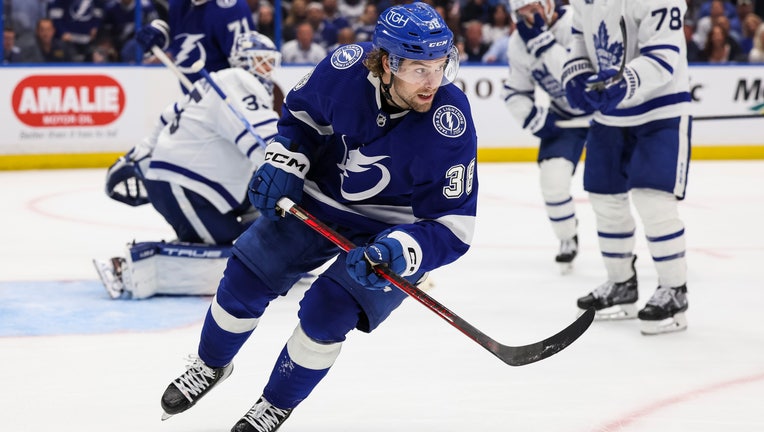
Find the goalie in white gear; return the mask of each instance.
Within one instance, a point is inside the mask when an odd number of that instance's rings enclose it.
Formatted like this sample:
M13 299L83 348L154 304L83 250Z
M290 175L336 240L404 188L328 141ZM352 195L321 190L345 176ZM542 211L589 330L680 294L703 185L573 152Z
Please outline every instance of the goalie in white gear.
M564 89L561 82L563 66L567 53L565 45L571 40L572 11L566 6L556 8L553 0L509 0L511 13L516 25L516 30L509 38L508 56L511 60L508 79L504 83L504 101L512 116L528 131L540 138L539 150L537 158L540 170L540 185L546 212L554 233L560 242L560 249L554 260L560 264L563 273L570 271L578 250L577 222L574 201L571 194L571 182L584 147L587 130L583 128L577 129L562 129L555 126L555 121L580 117L591 113L570 106L565 97Z
M215 293L233 242L251 223L258 214L247 198L248 181L263 160L263 149L207 82L202 78L194 84L194 90L165 109L152 133L109 168L106 181L106 192L111 198L135 206L150 202L174 229L178 239L171 242L145 242L128 244L126 256L105 261L94 260L97 271L111 297L140 299L159 294L186 295L211 295ZM281 56L270 39L256 32L248 32L238 38L229 62L233 67L212 73L213 79L219 84L262 139L267 141L277 134L278 115L273 109L273 102L271 73L280 65Z
M647 2L619 0L570 0L573 11L573 39L563 75L568 99L572 105L594 110L594 118L587 137L587 155L584 180L596 218L600 250L607 270L608 280L589 294L577 300L580 309L595 307L599 318L640 318L643 334L656 334L684 330L687 326L685 313L687 306L685 227L678 214L678 203L685 195L690 157L691 119L688 114L691 101L683 24L686 7L685 0L656 0ZM643 224L648 247L658 274L658 288L642 310L636 313L638 296L634 249L636 224L631 212L631 203L636 209Z

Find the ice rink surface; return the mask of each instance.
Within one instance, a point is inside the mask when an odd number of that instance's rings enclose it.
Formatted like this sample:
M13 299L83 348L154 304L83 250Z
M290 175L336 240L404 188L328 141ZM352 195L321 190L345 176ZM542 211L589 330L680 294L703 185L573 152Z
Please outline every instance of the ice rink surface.
M687 332L649 337L640 334L638 321L596 323L569 348L544 361L521 367L509 367L415 301L407 300L374 334L352 333L330 374L279 430L285 432L508 432L596 432L613 431L674 432L764 432L764 278L759 266L764 266L764 162L695 162L691 165L687 198L679 207L687 229L690 303ZM172 232L149 205L135 209L108 199L103 192L104 170L0 172L0 194L3 204L0 232L0 430L10 432L47 432L57 430L84 432L191 432L228 431L260 395L276 356L295 327L300 288L273 303L236 359L234 374L192 409L161 423L159 399L166 385L184 370L184 356L194 351L209 298L158 298L142 301L111 301L98 281L90 260L121 254L126 241L172 239ZM575 300L604 281L604 270L597 248L593 214L581 185L581 169L574 179L581 249L572 274L561 276L553 260L557 245L543 211L535 163L481 164L478 225L472 249L462 260L433 273L436 288L429 294L500 343L519 345L542 339L567 326L576 316ZM658 282L638 224L637 264L640 286L640 307L652 294Z

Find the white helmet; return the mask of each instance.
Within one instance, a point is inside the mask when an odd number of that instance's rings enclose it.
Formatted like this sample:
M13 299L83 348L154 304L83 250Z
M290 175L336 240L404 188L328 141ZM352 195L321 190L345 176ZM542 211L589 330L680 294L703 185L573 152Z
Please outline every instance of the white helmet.
M275 45L270 38L255 31L249 31L238 36L234 43L231 57L229 57L229 64L233 67L239 67L251 73L261 81L261 83L271 92L273 87L272 78L272 71L281 65L281 53L276 49Z
M510 13L515 23L519 23L520 16L519 18L516 11L523 7L531 4L538 3L542 6L547 24L551 20L555 10L555 4L553 0L509 0Z

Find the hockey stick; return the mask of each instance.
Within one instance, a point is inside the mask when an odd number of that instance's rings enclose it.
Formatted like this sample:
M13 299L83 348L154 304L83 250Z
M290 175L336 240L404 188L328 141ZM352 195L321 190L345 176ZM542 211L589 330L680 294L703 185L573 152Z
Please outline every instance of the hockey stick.
M265 148L266 144L262 138L258 135L248 120L238 109L217 83L213 79L209 73L205 68L203 63L200 59L192 65L192 70L201 74L220 97L231 111L242 123L250 134L254 137L256 141L261 147Z
M507 364L513 366L521 366L545 359L557 353L572 343L586 331L592 322L595 314L593 309L587 310L570 325L558 333L541 341L532 344L521 346L514 346L502 345L473 326L415 286L383 265L373 267L376 273L444 319L454 327L486 349ZM279 200L277 204L279 208L293 215L346 252L356 247L353 243L320 221L297 205L288 198L284 197Z
M759 119L764 118L764 113L755 113L753 114L741 114L721 115L699 116L692 116L692 121L732 120L739 119ZM556 126L563 129L574 128L586 128L590 127L590 122L592 121L592 117L583 117L569 120L559 120L555 122Z
M169 69L173 72L187 91L194 101L199 102L201 97L197 90L194 88L193 84L177 66L172 59L169 58L159 46L153 45L151 49L152 54L157 58Z

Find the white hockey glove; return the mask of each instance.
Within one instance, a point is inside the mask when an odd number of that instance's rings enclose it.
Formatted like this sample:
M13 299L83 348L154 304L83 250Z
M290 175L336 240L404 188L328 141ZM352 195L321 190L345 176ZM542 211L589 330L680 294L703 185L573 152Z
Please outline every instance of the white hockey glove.
M523 128L528 130L538 137L542 139L548 138L558 134L561 130L556 125L556 121L560 119L555 113L551 111L546 107L535 105L524 122Z
M142 171L139 165L143 165L150 159L148 154L142 155L134 148L120 158L107 170L105 191L108 196L117 201L133 206L138 206L146 204L150 202L143 182L143 176Z

